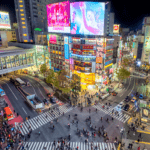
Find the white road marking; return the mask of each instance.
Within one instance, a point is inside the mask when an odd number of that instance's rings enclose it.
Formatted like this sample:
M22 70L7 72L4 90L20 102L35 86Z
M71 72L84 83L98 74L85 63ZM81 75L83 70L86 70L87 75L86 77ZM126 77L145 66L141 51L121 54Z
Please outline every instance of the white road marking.
M132 88L132 89L128 95L129 96L133 90L135 85L135 78L134 80L134 84Z
M18 98L17 98L12 90L7 83L1 80L0 81L4 83L5 83L13 94L16 100L18 100Z
M27 114L27 113L23 107L22 106L23 111Z
M39 87L37 86L40 92L43 97L44 98L45 98L41 91Z

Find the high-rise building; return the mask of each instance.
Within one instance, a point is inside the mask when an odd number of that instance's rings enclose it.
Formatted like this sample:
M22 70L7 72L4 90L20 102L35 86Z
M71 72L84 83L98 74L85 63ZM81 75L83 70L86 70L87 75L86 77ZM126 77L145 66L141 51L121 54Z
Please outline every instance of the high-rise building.
M105 6L105 13L104 28L104 34L106 35L113 34L113 30L114 20L114 13L111 12L111 2L107 2Z
M47 32L47 19L46 6L47 4L59 2L60 0L55 1L53 0L15 0L16 17L17 17L19 42L35 42L35 35L34 31L36 28L40 28L42 32Z

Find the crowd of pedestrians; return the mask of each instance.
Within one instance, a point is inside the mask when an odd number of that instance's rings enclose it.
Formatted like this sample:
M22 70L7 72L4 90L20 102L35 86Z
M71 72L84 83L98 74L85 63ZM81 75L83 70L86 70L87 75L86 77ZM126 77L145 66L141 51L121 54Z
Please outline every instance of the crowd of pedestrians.
M12 150L16 150L19 145L21 145L21 144L23 141L25 137L22 135L20 131L15 129L12 125L9 125L7 121L3 121L2 126L2 128L0 130L0 150L5 150L3 149L7 150L11 149Z

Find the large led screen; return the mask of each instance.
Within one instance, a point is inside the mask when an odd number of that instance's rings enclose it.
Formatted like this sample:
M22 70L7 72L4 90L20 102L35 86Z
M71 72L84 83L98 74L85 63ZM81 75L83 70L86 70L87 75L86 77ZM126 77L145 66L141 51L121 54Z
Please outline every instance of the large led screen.
M47 14L48 28L48 32L57 32L66 33L70 33L70 5L69 1L65 1L67 2L63 2L51 4L47 5Z
M5 12L1 12L0 10L0 29L11 29L10 21L9 17L9 13Z
M70 4L71 18L71 34L77 34L94 35L104 35L104 19L105 5L104 3L94 2L75 2Z

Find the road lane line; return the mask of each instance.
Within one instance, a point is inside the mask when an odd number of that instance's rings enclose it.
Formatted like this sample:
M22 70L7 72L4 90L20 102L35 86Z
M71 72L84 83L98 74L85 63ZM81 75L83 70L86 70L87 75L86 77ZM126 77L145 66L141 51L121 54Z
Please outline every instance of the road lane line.
M40 92L44 99L45 99L45 98L41 91L39 87L37 86Z
M131 77L129 80L129 84L126 90L128 90L128 89L130 85Z
M7 83L1 80L0 81L4 83L5 83L13 94L16 99L17 100L18 100L14 93Z
M135 78L134 80L134 84L132 88L132 89L128 95L129 96L133 90L135 85Z
M23 111L27 114L27 113L23 107L22 106Z

